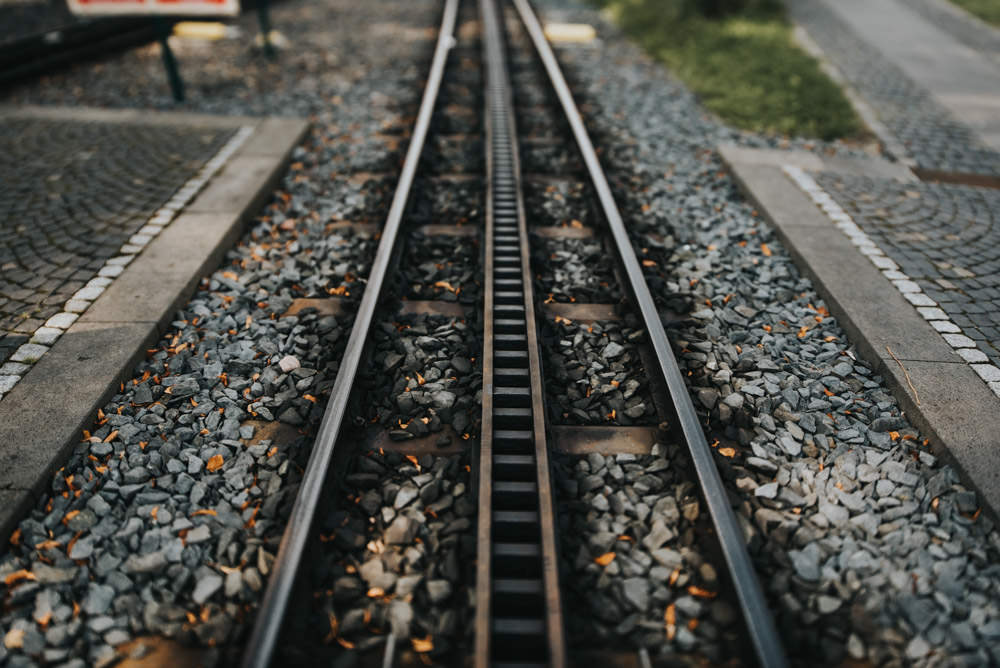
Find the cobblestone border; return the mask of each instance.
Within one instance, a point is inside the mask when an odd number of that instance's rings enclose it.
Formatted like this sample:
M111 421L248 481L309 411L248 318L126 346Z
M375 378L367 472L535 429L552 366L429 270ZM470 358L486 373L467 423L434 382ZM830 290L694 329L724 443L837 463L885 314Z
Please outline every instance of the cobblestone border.
M983 380L996 395L1000 398L1000 368L990 363L986 354L978 349L974 340L963 334L961 328L950 319L934 300L923 292L919 285L901 270L856 223L848 213L802 168L794 165L783 165L782 170L827 216L848 238L855 247L872 262L918 312L944 339L955 351Z
M182 211L254 132L254 127L247 125L239 127L216 154L204 164L197 174L186 181L166 204L160 207L137 233L131 236L114 257L108 259L95 276L66 302L62 311L48 319L45 324L34 332L28 343L22 344L0 368L0 401L28 373L33 366L124 270L127 265Z

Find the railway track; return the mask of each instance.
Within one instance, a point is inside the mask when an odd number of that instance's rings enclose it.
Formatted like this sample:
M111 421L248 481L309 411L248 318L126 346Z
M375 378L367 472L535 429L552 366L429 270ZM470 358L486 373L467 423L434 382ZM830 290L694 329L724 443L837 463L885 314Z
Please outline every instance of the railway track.
M241 665L258 668L281 662L335 658L340 651L381 647L381 658L370 665L416 664L423 658L458 666L470 659L476 667L563 666L608 661L623 665L650 665L650 646L614 642L615 653L597 659L567 641L567 616L587 613L565 609L566 555L560 554L560 490L554 479L553 453L558 449L582 456L653 450L662 438L683 441L694 479L685 483L709 510L701 537L727 573L717 594L740 611L742 646L727 649L724 658L770 666L785 666L781 645L712 455L598 157L542 28L526 0L501 8L492 0L478 0L483 80L482 134L447 135L454 99L438 100L452 67L460 0L446 0L430 72L396 189L333 389ZM361 381L371 374L371 340L397 303L388 296L395 289L415 185L428 169L425 142L439 150L450 143L482 148L481 171L451 181L483 185L482 296L481 412L478 446L450 464L434 457L418 439L356 446L350 411ZM560 323L626 321L636 325L618 347L643 348L633 359L650 381L636 381L626 405L616 379L607 391L615 405L602 427L571 429L554 423L548 403L543 321ZM415 492L429 509L412 514L398 498L409 481L351 496L354 504L383 496L394 509L368 518L367 544L364 523L354 532L343 510L331 511L346 470L409 470L426 485L434 479L458 499L467 483L442 480L468 460L469 485L475 493L474 526L462 518L438 534L419 533L449 507ZM533 233L549 239L594 238L605 246L621 298L614 304L552 303L536 294L536 283L547 269L532 262ZM583 199L592 201L592 228L579 223L539 230L534 222L542 217L526 195L527 151L555 157L548 175L530 174L534 183L560 178L581 181ZM426 553L446 535L465 532L451 543L475 540L475 569L459 591L416 578L414 564L433 560ZM414 610L393 603L392 587L410 575L427 588L425 599L457 602L435 624L415 622L428 637L408 637ZM333 567L322 555L324 544L352 531L354 556ZM386 604L342 613L328 607L318 616L312 602L325 596L335 600L372 599ZM362 626L380 631L363 643L345 640L346 618L355 613ZM537 86L550 86L543 96L559 120L541 122L524 115L539 103ZM443 305L408 303L409 312L451 315L453 326L463 312ZM671 604L659 633L673 639ZM469 621L449 618L463 612L462 599L475 606ZM400 419L396 437L409 440L414 434ZM417 373L404 390L419 390L426 380ZM468 242L468 231L452 232L456 248ZM517 131L522 121L540 133L526 138ZM387 577L385 562L399 567L403 578ZM331 516L345 518L325 534ZM450 652L433 654L434 646L448 645ZM530 156L531 170L544 161ZM452 638L431 637L434 629ZM404 532L405 541L389 537Z
M137 17L84 20L19 38L0 45L0 85L9 85L19 81L47 73L55 69L86 60L101 57L155 41L159 36L161 28L150 18Z

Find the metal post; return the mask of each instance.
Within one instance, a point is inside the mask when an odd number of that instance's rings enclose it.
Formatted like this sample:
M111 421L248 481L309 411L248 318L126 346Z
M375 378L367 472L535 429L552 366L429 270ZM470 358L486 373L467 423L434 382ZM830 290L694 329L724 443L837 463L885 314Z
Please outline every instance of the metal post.
M277 54L270 38L271 27L268 12L269 0L258 0L257 5L258 18L263 40L263 48L265 55L269 58L274 59Z
M172 30L172 22L162 17L156 17L155 21L160 40L161 52L169 84L174 98L176 102L184 102L184 88L182 80L179 73L176 60L170 48L168 40Z

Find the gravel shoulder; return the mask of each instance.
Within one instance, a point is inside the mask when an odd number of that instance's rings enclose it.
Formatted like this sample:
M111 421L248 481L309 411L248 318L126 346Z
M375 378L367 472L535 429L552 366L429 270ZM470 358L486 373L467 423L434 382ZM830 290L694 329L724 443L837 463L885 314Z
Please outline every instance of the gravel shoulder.
M231 659L260 599L351 321L350 316L326 315L312 308L287 314L298 299L336 295L348 300L360 297L375 241L342 225L343 221L377 223L391 187L378 171L395 169L432 48L439 8L432 2L369 6L334 1L317 4L287 2L273 8L273 21L292 43L274 66L252 51L246 41L178 42L177 52L190 94L184 108L214 113L307 116L314 128L293 153L290 171L219 267L205 277L191 301L179 307L165 333L85 431L83 438L19 527L0 563L6 595L0 649L5 665L111 665L127 652L145 653L142 637L155 633L208 648L204 661ZM172 109L157 49L143 47L101 63L81 65L5 92L4 102ZM256 17L246 16L238 22L249 32Z
M666 306L684 316L671 322L672 339L723 473L750 540L750 547L794 663L836 665L847 658L910 665L990 665L998 660L1000 539L991 521L979 512L976 495L962 486L955 472L928 452L924 438L908 421L880 378L858 356L810 282L802 277L773 232L750 207L709 147L728 142L757 147L804 147L802 142L753 137L718 125L700 109L692 95L625 41L597 15L570 3L550 3L549 20L583 20L599 27L600 47L566 47L559 52L599 144L616 147L607 160L617 194L629 219L637 252L660 244L663 262L658 262L656 290Z

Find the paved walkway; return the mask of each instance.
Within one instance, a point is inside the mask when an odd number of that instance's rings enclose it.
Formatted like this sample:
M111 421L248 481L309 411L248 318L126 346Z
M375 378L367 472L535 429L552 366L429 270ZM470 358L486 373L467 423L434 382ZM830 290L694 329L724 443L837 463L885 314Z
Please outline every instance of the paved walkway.
M990 53L973 49L952 33L933 23L925 12L919 12L899 0L804 0L788 4L793 18L800 23L858 94L870 105L893 138L908 155L896 157L911 159L919 168L935 171L1000 176L1000 70Z
M844 209L876 245L948 315L953 325L937 324L943 333L962 333L975 341L975 348L963 348L958 351L967 361L981 363L989 361L1000 367L1000 190L934 183L902 183L898 181L827 172L819 175L816 180Z
M114 257L133 254L139 248L122 248L223 146L234 133L235 127L192 127L64 119L12 118L0 125L0 296L0 365L12 360L15 365L0 366L0 377L24 371L21 357L35 356L28 348L19 356L17 350L31 340L40 345L50 345L56 332L39 331L49 319L63 311L79 313L86 307L78 295L99 293L123 268L123 259L105 267ZM157 221L168 222L179 201Z
M937 0L804 0L788 4L793 16L884 124L886 146L908 154L900 157L919 174L974 183L978 185L921 182L909 175L848 172L814 167L816 189L808 194L829 214L847 217L833 222L854 227L867 248L886 258L887 276L914 306L933 315L932 325L999 395L1000 391L1000 243L1000 190L981 186L1000 176L1000 67L997 60L1000 32Z
M940 29L946 32L963 44L981 54L991 58L1000 66L1000 30L994 27L946 0L907 0L907 7L915 11Z
M0 113L0 271L0 399L10 390L159 232L189 202L246 137L249 129L238 130L235 121L178 123L125 119L120 115L55 110L38 116L16 112Z

